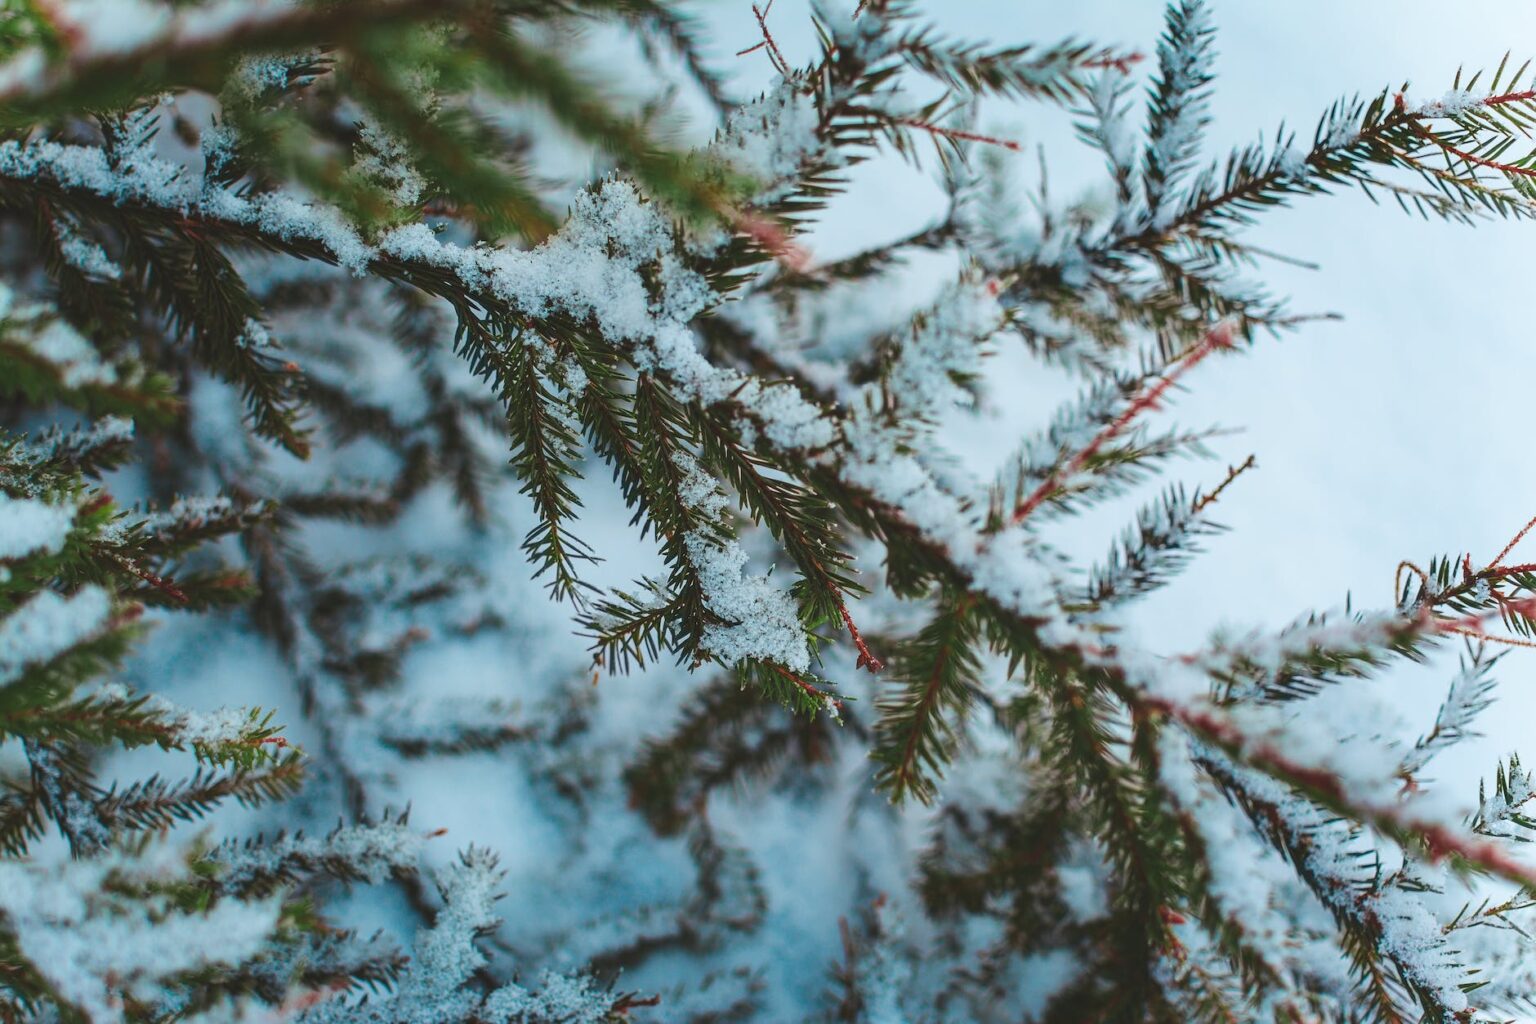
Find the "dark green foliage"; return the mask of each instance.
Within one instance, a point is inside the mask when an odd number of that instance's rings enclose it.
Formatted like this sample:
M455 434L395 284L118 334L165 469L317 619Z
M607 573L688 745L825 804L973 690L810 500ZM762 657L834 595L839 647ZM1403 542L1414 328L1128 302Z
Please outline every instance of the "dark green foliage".
M952 757L965 714L976 700L982 670L977 650L980 645L980 629L970 595L947 595L939 600L936 617L921 631L905 641L892 658L889 675L901 687L875 706L881 714L876 730L876 742L871 755L879 765L875 781L898 802L909 795L930 804L937 794L935 781Z
M669 734L649 742L625 773L630 802L660 835L673 834L704 812L711 793L772 786L789 774L800 776L830 770L836 744L844 741L828 716L798 716L764 701L762 697L729 676L722 676L695 697L695 704ZM845 718L840 731L857 736L863 731L855 721Z

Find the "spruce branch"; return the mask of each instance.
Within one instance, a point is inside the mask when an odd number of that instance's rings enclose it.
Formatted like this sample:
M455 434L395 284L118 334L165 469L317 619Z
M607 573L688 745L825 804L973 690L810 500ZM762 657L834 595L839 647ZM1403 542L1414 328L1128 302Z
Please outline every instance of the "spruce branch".
M972 598L968 595L942 597L933 621L899 647L891 665L892 682L900 687L876 703L875 745L870 756L877 762L876 783L896 803L911 795L927 805L937 797L936 777L953 757L966 711L974 702L980 685L981 665L975 654L980 637L979 624L971 612Z
M1143 412L1155 408L1159 400L1174 387L1182 376L1212 353L1233 346L1231 325L1221 324L1207 333L1200 343L1183 356L1174 368L1132 401L1118 417L1107 425L1062 468L1016 506L1009 515L1009 524L1016 527L1089 463L1104 446L1120 434Z

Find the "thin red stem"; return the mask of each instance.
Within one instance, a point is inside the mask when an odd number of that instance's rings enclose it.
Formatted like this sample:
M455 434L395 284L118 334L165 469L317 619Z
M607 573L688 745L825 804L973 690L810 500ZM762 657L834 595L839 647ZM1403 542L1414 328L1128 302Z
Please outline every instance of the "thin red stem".
M1536 525L1536 516L1533 516L1500 551L1490 563L1490 567L1498 567L1502 561Z
M1317 793L1338 806L1349 808L1375 823L1391 825L1417 836L1424 841L1432 859L1452 855L1507 879L1529 884L1536 880L1533 870L1510 856L1498 845L1458 833L1438 823L1411 818L1397 810L1356 805L1340 779L1330 771L1299 763L1269 744L1255 741L1225 718L1180 704L1165 698L1148 695L1137 698L1136 703L1174 719L1193 732L1237 753L1251 764L1264 767Z
M1491 96L1481 101L1480 105L1485 107L1503 105L1514 102L1518 102L1536 99L1536 90L1528 90L1524 91L1502 94L1495 96Z
M1229 467L1226 477L1215 489L1195 502L1192 510L1197 514L1203 512L1207 507L1215 503L1229 486L1235 482L1237 478L1250 469L1256 467L1256 455L1250 454L1244 462L1234 467Z
M1230 347L1233 343L1233 327L1224 321L1210 330L1181 362L1129 405L1116 419L1109 424L1063 468L1057 470L1014 510L1011 519L1012 526L1019 524L1042 505L1069 479L1075 475L1109 442L1121 433L1142 413L1154 407L1182 376L1216 350Z
M895 123L929 132L935 135L957 140L969 141L998 146L1014 152L1022 152L1023 146L1017 142L963 130L944 127L916 119L897 118Z
M1422 136L1431 140L1441 149L1471 164L1499 171L1508 174L1523 177L1536 178L1536 169L1500 162L1477 156L1445 142L1426 129L1416 126Z
M1475 108L1494 107L1536 99L1536 89L1490 96L1476 102ZM1406 107L1406 96L1400 92L1395 98L1396 109L1415 118L1425 118L1432 119L1453 117L1448 113L1433 113L1429 108L1436 105L1432 102L1424 103L1411 112Z
M883 662L874 656L867 645L845 605L840 602L838 607L847 629L854 644L859 653L855 668L866 668L872 673L878 673L884 666Z
M1395 99L1395 106L1398 113L1407 115L1416 134L1446 152L1470 164L1496 170L1503 173L1523 177L1536 178L1536 169L1525 167L1484 158L1461 149L1447 142L1418 122L1420 115L1414 114L1407 109L1405 95L1398 93ZM1513 99L1507 99L1503 101L1512 103ZM1510 94L1512 98L1521 94Z
M770 60L776 70L782 75L789 75L789 66L778 47L769 30L766 21L767 16L773 5L774 0L770 0L762 9L757 4L753 4L752 9L763 36L763 41L759 46L750 48L742 53L752 52L762 46L766 46L770 56Z
M779 674L791 682L818 703L830 703L839 713L843 708L843 703L799 678L796 674L775 663L770 663L772 668Z
M1484 642L1489 642L1518 647L1536 648L1536 642L1510 637L1488 634L1480 629L1468 629L1451 627L1440 631L1448 634L1462 636Z
M1113 68L1123 74L1130 74L1132 65L1139 63L1144 59L1144 55L1136 51L1120 56L1108 54L1084 61L1081 66L1087 69L1106 69Z
M128 572L173 598L179 603L186 604L190 601L185 594L170 581L139 566L126 557L111 552L109 556Z

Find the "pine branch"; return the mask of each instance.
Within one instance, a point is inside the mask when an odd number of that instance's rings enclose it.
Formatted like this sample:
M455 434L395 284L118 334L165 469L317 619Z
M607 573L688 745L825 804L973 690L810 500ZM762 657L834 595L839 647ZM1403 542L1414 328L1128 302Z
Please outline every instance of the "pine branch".
M1042 99L1060 103L1070 103L1087 89L1089 76L1098 68L1127 65L1140 59L1138 54L1117 55L1113 51L1070 40L1049 46L1024 46L987 50L978 44L946 42L930 28L923 27L902 34L889 49L916 70L961 93L978 96L992 95L1015 99Z
M896 803L910 795L929 805L937 796L936 779L952 759L959 740L957 732L981 685L981 664L975 653L980 639L979 624L971 613L972 597L947 595L939 601L938 613L924 629L898 647L892 661L891 677L900 687L875 704L880 716L875 726L875 744L870 756L877 762L876 783Z
M1135 524L1127 529L1104 562L1092 569L1084 596L1085 602L1095 609L1101 609L1134 600L1161 587L1180 571L1198 551L1198 537L1220 533L1223 528L1204 516L1205 496L1188 497L1179 485L1165 491L1159 500L1138 510Z
M592 588L577 575L576 562L597 560L589 547L569 533L565 525L576 517L580 502L568 481L578 478L579 429L573 418L569 397L558 393L550 380L538 370L530 343L513 340L510 346L522 348L516 376L506 381L504 398L508 411L508 428L514 447L512 465L523 482L522 492L531 498L540 522L523 541L523 549L537 576L549 574L548 588L554 599L584 603L584 593Z
M1157 220L1164 199L1193 167L1208 122L1214 31L1204 0L1182 0L1167 7L1165 31L1157 48L1159 68L1148 106L1147 144L1143 159L1143 187L1149 219Z
M834 731L827 717L784 716L784 711L743 687L729 675L722 675L698 693L683 717L666 736L647 741L637 757L624 771L630 801L660 835L675 834L690 821L705 814L709 797L718 790L729 788L738 791L749 785L759 789L773 785L790 769L815 770L830 765L840 730Z
M279 758L269 767L219 773L201 770L183 782L170 783L156 776L105 793L94 804L93 812L110 828L137 831L163 831L178 822L196 821L204 817L223 801L232 799L243 806L256 807L291 797L299 788L305 760L295 751Z

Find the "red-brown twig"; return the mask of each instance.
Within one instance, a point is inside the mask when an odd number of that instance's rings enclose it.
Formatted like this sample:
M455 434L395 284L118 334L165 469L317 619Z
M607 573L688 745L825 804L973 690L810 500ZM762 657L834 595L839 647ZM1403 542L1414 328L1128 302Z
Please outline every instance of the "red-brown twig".
M1440 823L1414 818L1397 806L1385 807L1355 802L1338 776L1325 769L1299 763L1269 743L1254 740L1226 718L1158 696L1142 695L1133 700L1143 710L1155 711L1181 723L1192 732L1224 748L1257 769L1300 785L1336 808L1345 809L1367 824L1392 832L1409 833L1423 840L1432 859L1453 856L1508 880L1525 885L1536 884L1536 872L1509 855L1500 845L1459 833Z
M114 552L108 552L108 556L128 572L169 596L181 604L190 603L188 598L174 583L139 566L129 559Z
M1086 69L1107 69L1112 68L1123 74L1130 74L1132 66L1144 60L1144 55L1136 50L1128 54L1120 55L1105 54L1085 61L1080 65Z
M1490 634L1486 632L1483 622L1493 614L1485 612L1457 620L1449 619L1432 619L1431 631L1517 647L1536 647L1535 641ZM1536 571L1536 563L1525 563L1513 566L1502 566L1495 563L1478 572L1471 570L1470 555L1465 555L1463 561L1463 583L1452 589L1460 593L1478 582L1495 582L1516 574ZM1536 617L1536 598L1511 598L1490 588L1490 592L1501 616ZM1399 563L1394 579L1394 600L1402 593L1403 572L1407 570L1419 578L1422 595L1430 595L1433 584L1427 572L1412 562L1404 561ZM1530 523L1499 554L1500 560L1531 527ZM1446 597L1443 593L1423 607L1427 609Z
M1216 350L1232 347L1233 341L1233 326L1224 321L1210 330L1198 344L1174 368L1138 397L1113 421L1109 424L1065 466L1055 472L1013 510L1011 521L1013 525L1019 524L1042 505L1068 480L1074 476L1110 441L1120 434L1142 413L1154 407L1182 376Z
M772 65L779 74L787 76L790 72L789 66L767 27L767 16L771 10L774 0L770 0L762 9L754 3L752 9L763 37L762 42L738 52L737 56L743 56L766 48Z
M1446 634L1462 636L1484 642L1488 642L1515 647L1536 648L1536 641L1532 641L1508 636L1489 634L1480 629L1468 629L1453 627L1447 627L1438 631Z
M1418 134L1432 142L1442 150L1469 163L1519 177L1536 178L1536 169L1484 158L1451 145L1421 126L1415 124L1415 129Z
M1419 115L1407 110L1405 94L1398 93L1395 98L1395 108L1398 112L1409 116L1411 126L1417 135L1444 151L1472 165L1489 168L1506 174L1523 177L1536 178L1536 169L1498 161L1479 156L1459 148L1447 142L1418 122ZM1516 97L1521 94L1509 94Z
M925 131L934 135L955 140L968 141L997 146L1016 152L1022 152L1023 146L1017 142L973 132L945 127L917 119L897 118L895 123Z
M1518 92L1489 97L1481 101L1480 105L1485 107L1502 105L1514 102L1520 102L1530 100L1536 100L1536 90L1527 90Z
M1487 107L1493 107L1536 99L1536 89L1502 94L1487 97L1477 102L1476 106L1480 108ZM1415 112L1415 116L1449 116L1447 115L1435 115L1427 113L1422 108ZM1401 101L1404 105L1406 101L1400 97Z
M1536 525L1536 516L1533 516L1510 540L1500 551L1490 563L1490 567L1499 567L1503 560Z
M815 687L801 679L794 673L775 663L770 663L771 667L779 674L820 704L829 705L839 712L843 709L843 702L834 698L829 694Z
M839 610L852 640L858 652L856 668L866 668L872 673L878 673L884 666L883 662L874 656L867 645L845 605L839 602Z
M1226 476L1220 484L1208 494L1201 497L1196 501L1193 507L1193 512L1198 514L1217 501L1225 490L1239 477L1248 470L1256 467L1256 458L1255 454L1250 454L1242 463L1234 467L1229 467Z

